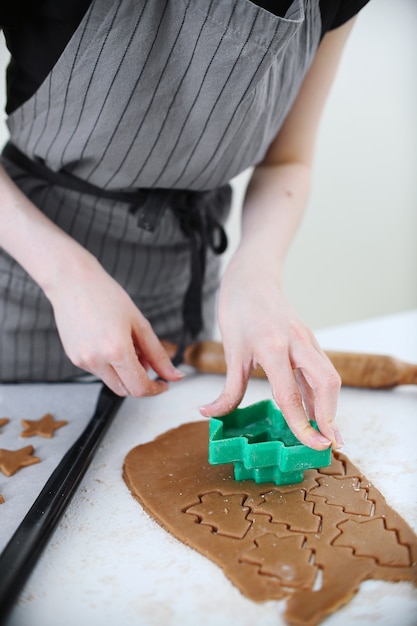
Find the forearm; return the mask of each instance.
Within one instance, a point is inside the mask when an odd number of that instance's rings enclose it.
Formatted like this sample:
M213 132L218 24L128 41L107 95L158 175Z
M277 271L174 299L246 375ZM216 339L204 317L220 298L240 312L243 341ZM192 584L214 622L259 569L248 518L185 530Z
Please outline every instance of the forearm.
M86 261L94 263L94 258L80 245L45 216L21 191L10 178L4 168L0 165L0 246L18 262L41 287L47 295L62 278L62 270L71 268L75 273L78 266L85 265Z
M271 144L262 164L257 167L249 184L243 208L242 239L236 258L240 263L246 255L252 256L253 264L258 268L263 266L264 271L281 271L283 261L293 238L305 207L308 195L317 134L324 106L334 78L343 48L354 21L353 19L340 28L327 34L321 43L314 62L290 111L276 138Z
M248 258L253 266L254 271L268 272L274 279L279 280L284 260L302 217L308 196L310 184L310 167L302 163L290 163L286 164L262 164L256 168L248 186L242 210L242 221L241 240L234 257L233 262L243 262Z

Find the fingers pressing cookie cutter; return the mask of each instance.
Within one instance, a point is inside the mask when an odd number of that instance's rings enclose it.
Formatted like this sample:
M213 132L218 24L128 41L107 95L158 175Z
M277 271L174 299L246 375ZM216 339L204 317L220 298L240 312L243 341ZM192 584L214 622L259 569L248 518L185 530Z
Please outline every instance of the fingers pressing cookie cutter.
M331 448L321 451L315 450L304 445L297 439L288 426L282 413L271 400L263 400L247 407L237 409L222 417L210 418L208 461L211 465L233 463L235 480L253 479L256 483L273 482L277 485L298 483L303 481L305 470L329 466L331 462ZM315 423L311 422L312 427L318 428Z

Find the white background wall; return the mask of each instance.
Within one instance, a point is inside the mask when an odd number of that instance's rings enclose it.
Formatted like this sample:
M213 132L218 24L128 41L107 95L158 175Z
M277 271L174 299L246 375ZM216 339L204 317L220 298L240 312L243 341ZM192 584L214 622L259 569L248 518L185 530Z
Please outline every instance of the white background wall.
M317 328L417 308L417 0L372 0L360 14L344 55L338 76L325 111L316 155L313 190L303 223L290 252L285 269L284 283L287 294L310 327ZM225 260L232 253L239 235L239 209L247 172L235 180L235 213L229 224L230 248ZM0 44L0 68L5 67L8 57L3 40ZM0 144L4 143L7 135L2 117L0 124ZM0 111L4 110L4 82L0 91Z

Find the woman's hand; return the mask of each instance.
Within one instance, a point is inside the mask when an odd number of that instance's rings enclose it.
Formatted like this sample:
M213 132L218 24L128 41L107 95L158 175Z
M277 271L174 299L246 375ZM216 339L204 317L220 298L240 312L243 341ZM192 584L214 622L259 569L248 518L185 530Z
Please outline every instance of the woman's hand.
M97 376L118 395L142 396L159 394L168 388L167 383L161 380L150 380L147 371L150 366L163 380L175 382L182 377L182 373L174 367L147 319L142 315L128 295L111 276L107 274L97 260L87 252L80 249L74 256L71 266L65 273L63 280L56 281L47 289L46 294L52 304L59 333L66 354L75 365Z
M271 283L268 271L256 273L253 262L247 265L237 256L227 270L223 279L219 302L219 323L223 341L227 366L226 382L221 395L213 402L201 408L201 413L206 416L217 416L227 414L238 406L245 393L251 371L257 364L261 365L269 379L273 398L283 413L292 431L302 443L316 449L324 449L332 444L336 449L343 444L335 419L338 398L341 382L338 374L318 344L313 334L299 319L281 292L278 285ZM309 420L316 420L320 433L310 425Z

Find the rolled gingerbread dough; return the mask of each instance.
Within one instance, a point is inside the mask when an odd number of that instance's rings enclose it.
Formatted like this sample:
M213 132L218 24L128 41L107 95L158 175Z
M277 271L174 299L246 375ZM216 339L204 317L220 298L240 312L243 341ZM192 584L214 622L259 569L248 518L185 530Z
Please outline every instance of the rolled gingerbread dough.
M287 598L285 618L288 624L314 626L351 599L363 580L410 581L417 586L417 537L404 520L389 506L382 495L343 454L334 453L331 466L323 469L306 471L304 481L295 485L277 486L272 483L257 484L252 480L234 481L232 465L210 466L207 460L208 436L208 421L202 421L183 425L167 432L151 442L135 447L126 455L123 476L133 495L154 519L177 538L217 563L245 596L257 602Z

